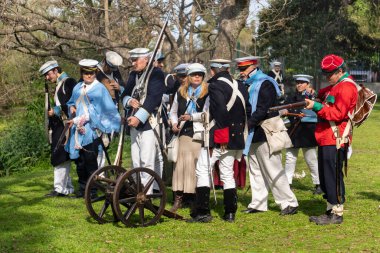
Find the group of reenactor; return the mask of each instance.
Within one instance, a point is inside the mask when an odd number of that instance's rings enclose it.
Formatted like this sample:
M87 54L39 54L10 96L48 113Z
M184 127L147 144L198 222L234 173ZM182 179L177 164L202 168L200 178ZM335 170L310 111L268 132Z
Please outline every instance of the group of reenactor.
M311 216L310 221L320 224L340 224L343 220L344 186L342 168L351 139L350 131L344 136L335 136L334 132L344 133L349 116L355 107L357 91L351 77L346 73L343 59L335 55L328 55L321 60L321 67L330 85L317 93L310 87L312 77L302 74L294 76L296 84L296 93L284 103L306 102L304 108L275 111L269 109L279 104L279 98L284 96L284 91L276 80L283 76L276 68L273 79L259 68L259 57L252 56L235 59L240 78L236 81L230 73L231 61L223 59L211 59L208 68L199 63L184 63L175 67L172 75L162 71L164 56L156 55L153 69L146 71L151 55L150 49L137 48L128 52L133 69L125 83L118 69L122 64L122 58L116 52L108 51L101 63L91 59L84 59L79 62L81 79L78 83L61 70L56 60L47 62L40 68L40 72L49 81L57 84L54 97L54 104L49 111L53 133L52 144L52 164L54 168L54 190L46 196L66 196L74 192L70 176L70 160L74 161L77 167L79 187L76 196L83 197L86 183L91 174L103 164L107 139L112 139L113 133L119 132L121 124L127 124L130 128L132 168L143 167L155 171L162 177L164 160L162 147L171 140L169 132L179 137L179 148L173 174L172 187L174 195L173 213L182 206L184 194L193 195L190 222L210 222L212 218L210 210L210 192L213 187L212 170L215 162L219 161L220 178L223 183L224 220L232 223L235 219L238 198L233 170L235 160L248 158L250 184L252 199L244 213L264 212L268 210L268 196L270 190L281 210L280 215L294 215L298 209L298 201L291 187L298 152L301 147L311 172L316 194L322 194L327 201L326 213L319 216ZM281 160L281 150L272 150L272 141L266 137L276 125L281 116L287 116L291 123L288 132L293 145L287 149L285 170ZM70 127L70 132L65 145L54 150L64 127L63 118ZM119 115L118 106L130 112L125 120ZM150 178L143 174L141 183L146 184ZM337 144L336 140L342 138L348 141Z

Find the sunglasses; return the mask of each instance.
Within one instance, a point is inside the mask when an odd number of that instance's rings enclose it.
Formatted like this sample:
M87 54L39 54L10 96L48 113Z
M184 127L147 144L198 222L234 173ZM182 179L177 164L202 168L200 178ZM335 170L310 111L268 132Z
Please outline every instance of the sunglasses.
M244 66L238 67L238 69L241 73L242 72L249 68L250 66L249 64L248 66Z
M82 71L82 75L94 75L95 73L95 71Z
M192 77L196 76L200 76L203 77L204 75L204 73L200 72L194 72L196 73L191 73L190 76Z

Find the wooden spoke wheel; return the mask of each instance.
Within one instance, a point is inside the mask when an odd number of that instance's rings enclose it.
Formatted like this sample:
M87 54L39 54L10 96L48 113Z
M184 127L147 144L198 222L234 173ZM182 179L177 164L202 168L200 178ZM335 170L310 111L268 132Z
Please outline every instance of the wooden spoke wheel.
M101 168L97 170L92 174L87 183L85 191L85 201L87 209L90 215L96 220L100 223L104 223L108 222L117 221L117 217L114 212L112 203L114 190L117 180L126 170L119 166L110 165Z
M113 197L113 203L115 212L120 221L122 221L125 225L134 227L137 226L147 226L156 224L165 210L166 196L165 186L161 178L152 170L145 168L135 168L125 173L118 179Z

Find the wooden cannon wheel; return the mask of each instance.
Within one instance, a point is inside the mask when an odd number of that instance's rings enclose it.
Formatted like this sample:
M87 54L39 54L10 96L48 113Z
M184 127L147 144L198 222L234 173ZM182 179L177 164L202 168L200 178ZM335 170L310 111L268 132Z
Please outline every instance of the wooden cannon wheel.
M156 224L165 210L166 196L165 186L161 178L152 170L145 168L135 168L124 173L117 181L113 197L114 210L118 219L128 226L147 226ZM153 192L153 185L155 189Z
M86 186L85 193L85 201L87 209L91 216L100 223L103 223L117 221L117 217L114 212L112 203L113 199L113 194L114 190L117 180L120 176L126 172L126 170L119 166L110 165L101 168L95 171L90 177Z

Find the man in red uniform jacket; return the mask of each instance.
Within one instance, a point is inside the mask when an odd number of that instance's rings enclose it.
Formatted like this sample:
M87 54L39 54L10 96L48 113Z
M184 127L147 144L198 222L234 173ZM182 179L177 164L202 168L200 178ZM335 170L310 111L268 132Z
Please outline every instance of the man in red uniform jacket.
M345 189L342 170L344 158L346 159L347 150L352 138L350 129L350 125L346 128L349 118L349 114L353 114L357 100L358 95L355 83L346 71L344 61L341 57L332 54L324 57L321 62L321 68L325 75L330 86L324 88L319 91L318 96L319 102L306 99L307 105L306 109L313 109L317 114L319 119L316 128L315 135L318 145L318 159L319 175L321 183L321 187L324 193L323 197L327 200L327 210L325 214L318 216L311 216L310 221L320 225L333 224L339 224L343 222L343 204L345 201ZM341 137L345 141L337 143L337 137Z

